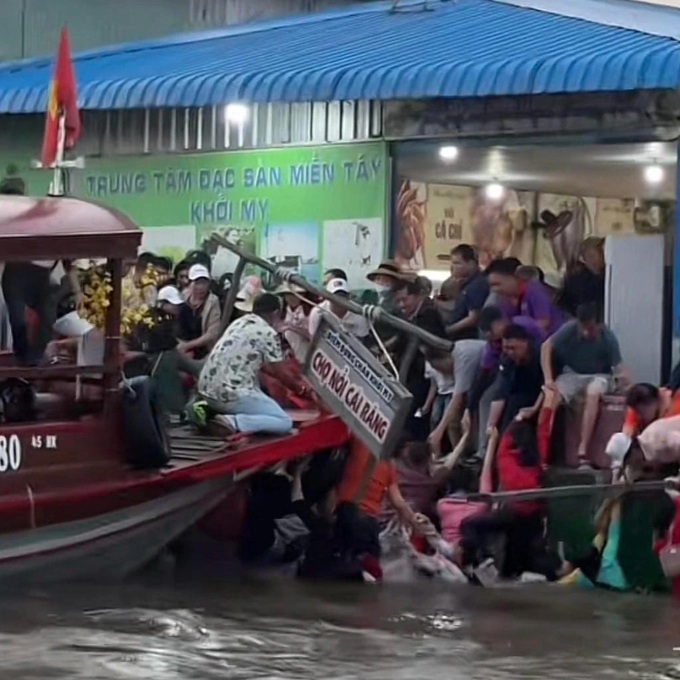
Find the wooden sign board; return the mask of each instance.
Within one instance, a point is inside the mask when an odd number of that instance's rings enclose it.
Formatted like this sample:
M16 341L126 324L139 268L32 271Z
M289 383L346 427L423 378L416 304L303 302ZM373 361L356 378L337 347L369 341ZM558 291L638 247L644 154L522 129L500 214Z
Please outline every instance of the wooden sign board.
M324 314L307 356L304 373L327 407L344 421L355 436L359 438L377 458L388 458L399 442L413 398L409 391L395 378L388 374L385 369L358 339L342 330L333 317Z

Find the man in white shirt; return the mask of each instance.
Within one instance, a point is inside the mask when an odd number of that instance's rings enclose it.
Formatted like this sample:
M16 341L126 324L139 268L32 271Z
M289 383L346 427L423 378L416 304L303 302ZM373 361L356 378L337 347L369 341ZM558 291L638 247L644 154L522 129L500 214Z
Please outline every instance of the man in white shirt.
M342 329L348 333L362 339L368 336L370 332L368 321L361 315L351 312L327 299L312 310L309 316L309 331L312 339L319 326L323 314L334 316L339 323ZM347 281L339 278L329 280L326 286L328 292L341 297L349 298L351 291Z

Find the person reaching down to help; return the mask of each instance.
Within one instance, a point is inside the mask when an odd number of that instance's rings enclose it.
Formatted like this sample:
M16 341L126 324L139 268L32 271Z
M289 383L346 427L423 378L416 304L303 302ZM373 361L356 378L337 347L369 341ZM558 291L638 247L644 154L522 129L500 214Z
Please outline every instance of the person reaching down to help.
M564 320L562 312L555 306L551 302L550 296L543 285L538 281L525 281L518 277L516 264L511 257L492 261L485 272L491 292L498 295L499 306L507 317L511 318L519 316L532 318L547 334L557 332Z
M273 324L280 318L281 308L280 300L276 295L265 293L256 298L253 303L253 312L245 315L230 325L210 353L201 372L198 383L199 398L189 407L188 417L197 425L205 426L211 415L219 414L225 416L219 420L232 432L283 434L289 433L292 428L292 420L279 404L262 391L259 378L260 370L270 373L302 397L310 392L302 379L294 385L288 374L283 368L283 356L279 338Z
M629 437L637 436L650 424L658 419L680 415L680 395L675 394L668 388L660 388L648 383L637 383L629 390L626 399L626 410L623 433Z

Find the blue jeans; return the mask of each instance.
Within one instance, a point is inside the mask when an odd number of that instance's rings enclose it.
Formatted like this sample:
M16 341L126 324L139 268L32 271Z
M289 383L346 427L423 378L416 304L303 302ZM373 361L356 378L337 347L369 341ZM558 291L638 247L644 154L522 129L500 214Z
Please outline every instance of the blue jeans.
M227 402L219 402L212 399L207 399L209 406L218 413L226 416L230 426L237 432L246 433L266 433L280 435L290 433L293 427L292 420L276 401L263 393L257 394L253 393L240 396Z

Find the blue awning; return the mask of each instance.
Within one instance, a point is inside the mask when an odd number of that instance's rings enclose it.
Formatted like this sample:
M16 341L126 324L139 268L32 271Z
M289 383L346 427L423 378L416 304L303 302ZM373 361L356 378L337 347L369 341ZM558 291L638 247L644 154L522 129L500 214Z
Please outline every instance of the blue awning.
M390 11L393 2L368 3L347 9L112 47L79 54L75 60L81 106L86 109L115 109L220 105L231 102L280 102L411 99L678 88L680 84L680 43L673 37L601 22L582 16L565 16L531 6L531 0L429 0L429 10L423 9L423 0L402 0L399 11ZM44 111L52 66L49 58L6 64L0 67L0 113L29 113ZM636 11L669 13L668 9L634 3ZM633 5L625 0L606 0L624 13ZM677 22L680 12L670 9Z

